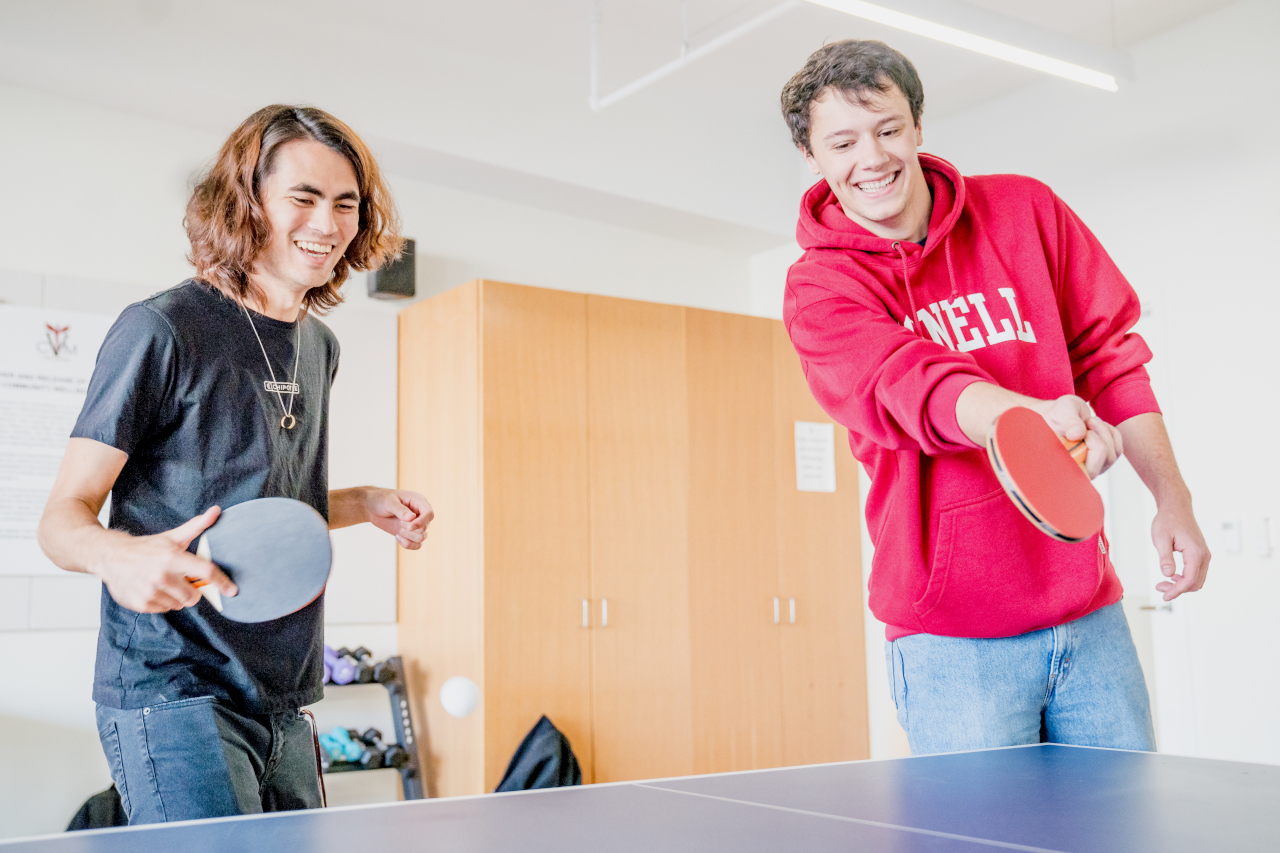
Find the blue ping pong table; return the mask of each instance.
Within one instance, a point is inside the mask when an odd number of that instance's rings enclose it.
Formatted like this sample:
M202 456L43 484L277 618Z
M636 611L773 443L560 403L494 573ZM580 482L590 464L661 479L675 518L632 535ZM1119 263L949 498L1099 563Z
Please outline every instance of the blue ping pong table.
M890 760L855 762L705 776L198 821L157 826L90 831L0 843L1 853L148 853L236 851L247 853L346 853L369 850L472 851L476 853L602 851L876 851L950 853L1004 850L1151 853L1280 850L1280 767L1048 744Z

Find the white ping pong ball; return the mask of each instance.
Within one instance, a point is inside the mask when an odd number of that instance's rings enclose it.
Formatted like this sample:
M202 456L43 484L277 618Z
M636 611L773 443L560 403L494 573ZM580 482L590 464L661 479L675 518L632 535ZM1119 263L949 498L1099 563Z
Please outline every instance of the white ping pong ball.
M480 701L480 691L477 685L467 677L461 676L455 676L446 680L441 687L439 696L441 704L449 715L460 718L465 717L474 711Z

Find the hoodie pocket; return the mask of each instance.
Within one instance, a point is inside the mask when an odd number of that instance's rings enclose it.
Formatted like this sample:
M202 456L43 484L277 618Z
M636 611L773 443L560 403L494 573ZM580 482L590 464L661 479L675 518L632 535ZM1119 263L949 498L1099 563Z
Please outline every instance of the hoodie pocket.
M926 633L967 637L1003 637L1058 624L1087 608L1096 594L1103 577L1103 559L1096 536L1081 543L1062 543L1047 537L1021 515L1000 489L982 496L943 508L938 519L936 547L926 590L913 607Z

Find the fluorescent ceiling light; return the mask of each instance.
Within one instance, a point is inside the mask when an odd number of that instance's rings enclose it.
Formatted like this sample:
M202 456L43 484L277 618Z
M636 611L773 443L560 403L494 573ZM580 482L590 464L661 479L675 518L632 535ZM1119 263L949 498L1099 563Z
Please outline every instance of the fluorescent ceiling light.
M812 3L910 32L983 54L1113 92L1119 90L1115 78L1110 75L956 29L860 0L808 0Z

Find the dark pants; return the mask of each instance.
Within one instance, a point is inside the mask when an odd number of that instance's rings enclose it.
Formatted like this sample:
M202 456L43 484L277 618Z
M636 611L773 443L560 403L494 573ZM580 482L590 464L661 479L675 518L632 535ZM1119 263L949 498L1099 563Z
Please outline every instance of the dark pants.
M143 709L123 710L97 705L98 731L118 793L131 825L321 807L322 801L312 734L307 718L299 711L257 715L242 714L208 696L159 704Z

